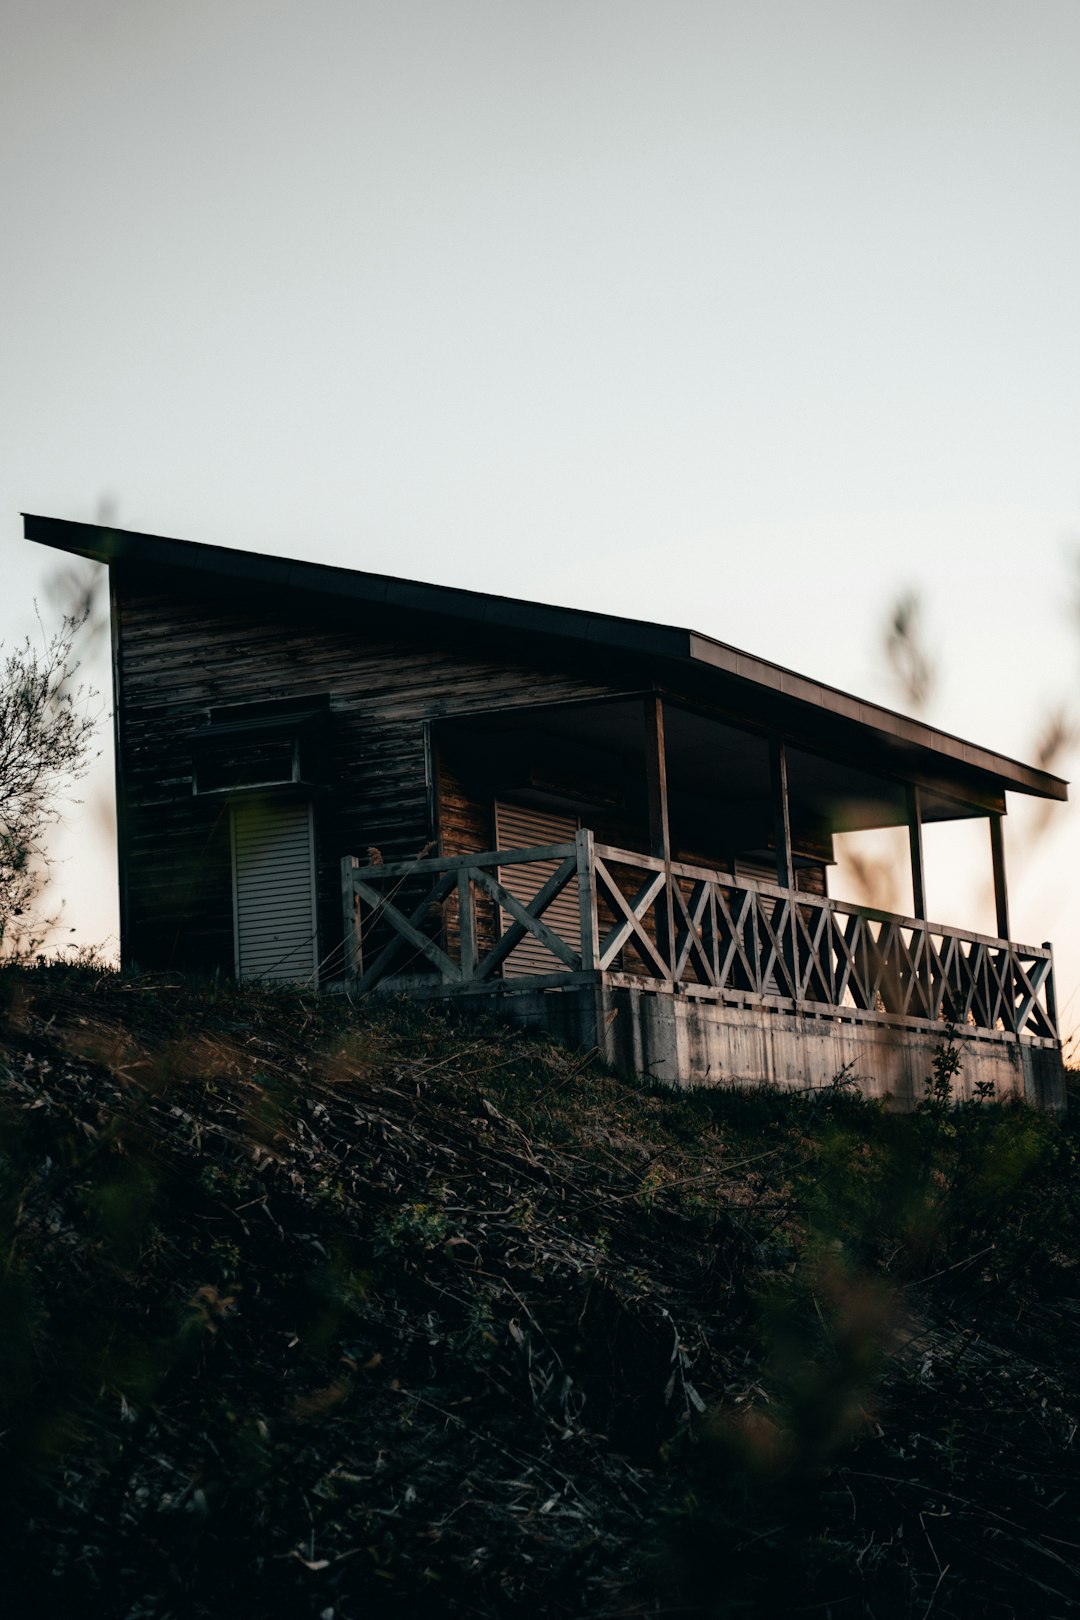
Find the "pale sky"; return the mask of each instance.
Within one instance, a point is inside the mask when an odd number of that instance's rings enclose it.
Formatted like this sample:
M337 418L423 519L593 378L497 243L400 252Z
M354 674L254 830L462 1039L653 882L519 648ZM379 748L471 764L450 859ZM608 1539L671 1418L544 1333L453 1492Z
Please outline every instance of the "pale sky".
M122 526L681 623L869 697L895 702L882 655L882 624L901 590L919 589L942 680L926 718L984 744L1027 759L1051 705L1078 706L1080 499L1080 94L1080 4L1075 0L712 0L476 0L168 0L0 0L0 530L4 568L0 636L29 627L50 559L21 540L20 509L90 520L107 499ZM1033 845L1016 813L1008 827L1014 937L1057 944L1060 997L1080 1020L1080 920L1072 893L1080 820L1071 808ZM73 813L60 884L77 937L103 939L117 924L94 803ZM929 908L938 921L986 927L984 830L976 848L930 843Z

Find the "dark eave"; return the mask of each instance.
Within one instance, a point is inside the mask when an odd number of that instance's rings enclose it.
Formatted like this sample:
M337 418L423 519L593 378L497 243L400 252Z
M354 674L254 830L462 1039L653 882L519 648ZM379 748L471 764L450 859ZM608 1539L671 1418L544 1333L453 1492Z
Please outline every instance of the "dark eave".
M1008 790L1060 801L1067 799L1067 782L1057 777L801 675L690 630L298 560L23 513L25 538L102 563L192 571L203 575L246 582L249 586L316 594L487 627L504 632L555 639L615 651L718 676L822 721L872 732L875 743L913 760L919 756Z

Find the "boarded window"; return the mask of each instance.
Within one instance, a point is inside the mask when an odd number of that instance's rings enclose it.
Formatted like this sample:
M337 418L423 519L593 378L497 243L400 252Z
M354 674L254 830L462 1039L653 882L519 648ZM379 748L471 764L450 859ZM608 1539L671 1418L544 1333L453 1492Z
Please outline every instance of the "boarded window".
M209 723L191 734L195 791L199 795L225 793L265 786L326 781L328 730L330 719L329 694L298 698L285 698L217 706L209 711Z
M237 978L275 983L299 982L314 983L317 979L317 933L314 849L312 811L309 802L256 795L235 802L231 808L234 885L234 905Z
M578 818L563 813L496 802L496 826L497 846L500 851L563 843L573 843L578 829ZM544 912L542 920L573 950L580 954L581 944L580 918L577 881L573 878ZM568 965L532 936L527 936L510 954L503 966L504 978L568 971ZM499 871L499 881L520 902L527 905L558 868L558 861L537 861L502 867ZM507 912L501 911L501 927L504 932L514 920Z
M230 738L211 749L207 746L198 759L196 769L196 791L200 794L232 791L255 786L290 783L299 777L296 739L287 736L254 740Z

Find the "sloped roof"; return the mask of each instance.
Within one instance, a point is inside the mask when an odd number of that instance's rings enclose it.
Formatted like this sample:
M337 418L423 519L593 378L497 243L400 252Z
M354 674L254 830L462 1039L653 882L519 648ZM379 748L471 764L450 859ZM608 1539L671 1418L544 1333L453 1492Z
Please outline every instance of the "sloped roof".
M655 665L677 666L708 681L733 682L785 709L871 733L876 745L912 765L923 762L994 787L1061 801L1067 799L1067 784L1063 779L812 679L693 630L300 560L24 513L25 538L102 563L185 571L260 587L325 596L522 635L542 637L639 657Z

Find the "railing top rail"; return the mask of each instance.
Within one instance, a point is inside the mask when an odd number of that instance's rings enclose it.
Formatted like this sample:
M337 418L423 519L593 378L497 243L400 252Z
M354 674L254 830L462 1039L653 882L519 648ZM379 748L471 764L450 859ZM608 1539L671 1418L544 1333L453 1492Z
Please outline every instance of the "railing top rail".
M573 842L521 849L486 851L482 852L360 866L353 869L353 875L368 882L380 877L398 877L416 875L433 875L475 867L487 868L523 863L565 859L575 854L577 845Z
M736 890L747 890L785 900L794 892L799 906L826 908L870 920L957 938L967 942L1003 949L1011 946L1015 952L1035 958L1048 958L1053 954L1049 948L982 934L964 928L939 923L799 890L790 891L775 884L742 875L732 876L718 869L671 861L669 865L672 875L694 881L711 881ZM665 862L658 858L604 844L596 843L594 852L605 861L653 872L665 870Z

